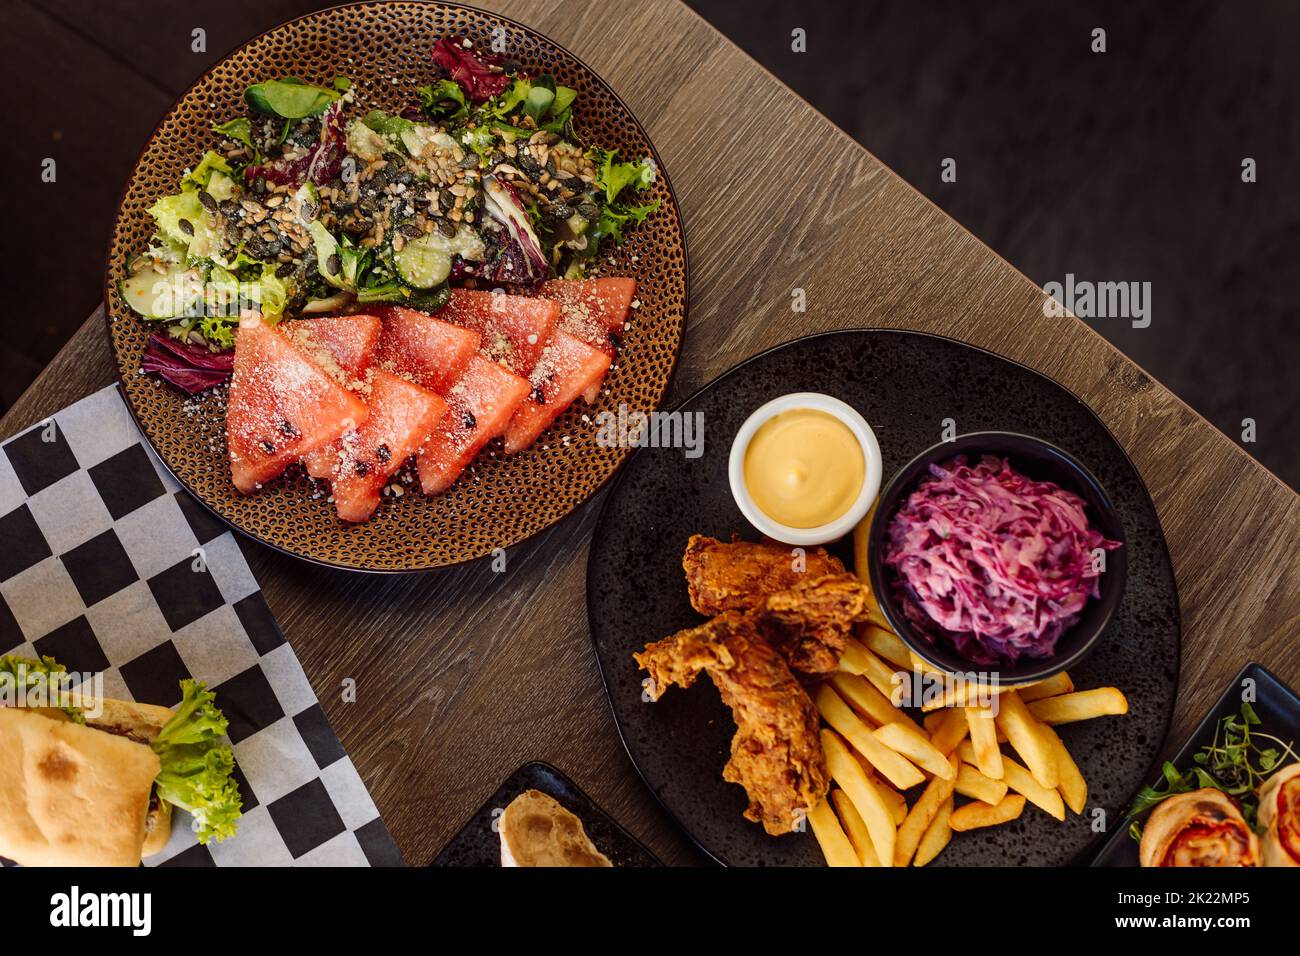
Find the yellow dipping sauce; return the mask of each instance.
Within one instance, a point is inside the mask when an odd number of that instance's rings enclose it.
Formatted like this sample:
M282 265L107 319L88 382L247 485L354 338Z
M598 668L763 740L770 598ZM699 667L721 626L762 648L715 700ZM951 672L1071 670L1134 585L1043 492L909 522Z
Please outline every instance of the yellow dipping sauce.
M837 417L818 409L802 408L779 413L760 426L751 439L744 456L744 477L747 489L758 507L771 519L785 526L802 529L817 527L833 521L848 511L862 490L865 474L865 461L861 447L853 431Z

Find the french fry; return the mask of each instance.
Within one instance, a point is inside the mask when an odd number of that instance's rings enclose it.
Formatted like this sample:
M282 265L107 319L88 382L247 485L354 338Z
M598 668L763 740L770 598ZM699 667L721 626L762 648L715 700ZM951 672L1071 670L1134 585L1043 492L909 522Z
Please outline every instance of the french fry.
M1067 806L1076 814L1081 814L1086 804L1087 794L1087 784L1072 756L1057 733L1049 725L1043 724L1040 728L1056 755L1059 781L1058 787Z
M872 782L894 812L894 820L896 825L901 824L906 815L908 808L906 798L887 781L883 779L878 775L868 759L855 749L851 748L852 753L863 768L867 776Z
M974 762L982 774L994 780L1000 780L1003 775L1001 755L996 738L995 719L991 711L987 708L967 707L964 711L968 724L969 740L974 758Z
M1041 726L1014 690L1000 695L996 724L1006 734L1009 744L1021 757L1037 782L1047 789L1054 790L1059 783L1055 755L1046 738L1040 731Z
M931 780L898 829L894 854L894 866L908 866L922 837L944 803L951 797L956 774L957 759L954 755L949 766L950 774L947 778L936 775Z
M1065 807L1060 793L1055 789L1049 789L1042 786L1027 769L1009 758L1003 757L1004 780L1009 787L1022 795L1028 800L1058 820L1065 821Z
M891 701L874 686L861 676L841 672L831 675L830 682L840 695L859 713L867 717L877 726L898 722L909 725L919 732L920 728L915 723L906 713L893 705Z
M981 706L987 697L999 695L998 688L963 679L946 686L942 694L927 695L927 699L921 702L922 711L928 712L951 707Z
M840 672L856 675L862 675L871 666L865 655L870 652L866 646L853 637L846 637L845 648L841 655L839 666Z
M902 670L912 670L911 652L899 637L891 631L869 622L858 629L858 639L871 651Z
M1000 780L995 780L986 776L970 763L963 762L958 771L954 786L955 792L990 805L996 805L1005 797L1008 790L1007 784Z
M963 709L954 708L941 712L940 719L930 733L930 740L935 748L946 756L952 753L960 742L967 737L969 725Z
M877 772L898 789L905 790L924 781L924 775L913 765L899 754L885 746L873 737L869 729L829 684L823 684L815 693L814 702L819 712L827 723L846 738Z
M869 550L869 532L876 508L874 503L863 518L855 527L853 533L854 571L860 582L870 587L869 564L868 554Z
M840 669L862 676L867 680L887 699L892 701L899 686L906 686L906 681L899 685L896 671L863 645L849 637L846 642L846 652L841 658ZM850 662L850 651L852 651L852 659Z
M865 823L852 801L842 789L834 789L830 796L834 807L843 825L844 829L861 865L865 867L877 867L881 866Z
M946 754L940 752L915 725L909 726L901 721L884 725L873 731L873 736L883 744L906 757L924 770L936 776L951 780L955 775L955 770L949 763Z
M1022 700L1027 703L1047 697L1070 693L1075 689L1073 683L1067 672L1062 671L1046 679L1020 688L1018 692Z
M840 824L826 799L823 799L806 815L829 867L858 867L862 865L855 849Z
M1023 795L1017 793L1008 795L994 807L979 801L971 802L953 810L949 819L949 825L953 831L962 832L980 828L999 825L1015 819L1021 815L1026 801Z
M1128 703L1123 693L1116 687L1104 687L1045 698L1033 702L1028 708L1030 715L1045 724L1055 725L1084 720L1106 715L1121 715L1128 712Z
M915 653L909 650L909 657L910 665L908 669L931 673L937 673L942 674L943 672L925 660Z
M920 840L913 861L914 866L925 866L935 858L950 841L953 832L949 824L950 817L953 810L953 799L950 795L932 821Z
M924 714L922 721L924 727L927 733L930 734L932 739L939 726L943 723L950 711L935 711Z
M833 731L822 729L821 738L831 776L846 793L863 819L878 860L882 866L892 866L897 833L892 814L884 798L850 753L846 741Z

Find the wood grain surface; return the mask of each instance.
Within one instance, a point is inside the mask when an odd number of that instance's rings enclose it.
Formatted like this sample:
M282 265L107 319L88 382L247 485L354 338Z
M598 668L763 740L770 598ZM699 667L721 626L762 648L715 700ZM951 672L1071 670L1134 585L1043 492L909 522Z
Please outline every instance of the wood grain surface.
M1076 319L1043 316L1043 293L685 7L675 2L508 0L483 4L539 29L576 53L606 79L643 122L663 157L686 218L692 266L688 333L667 404L674 404L738 361L766 347L811 332L850 327L897 327L946 334L1022 362L1059 381L1093 408L1132 457L1154 497L1172 555L1182 607L1184 644L1178 705L1165 753L1173 751L1244 662L1257 659L1294 686L1300 686L1300 577L1296 569L1300 498L1148 375ZM253 571L409 864L425 864L502 780L529 759L553 762L669 864L703 862L642 786L619 743L592 654L585 618L584 581L587 544L603 495L510 555L504 574L483 562L425 576L377 577L322 569L244 542ZM5 438L114 379L101 309L93 315L1 422ZM356 704L341 701L341 684L349 676L358 682ZM806 293L806 312L790 308L795 288ZM718 104L744 104L721 121Z

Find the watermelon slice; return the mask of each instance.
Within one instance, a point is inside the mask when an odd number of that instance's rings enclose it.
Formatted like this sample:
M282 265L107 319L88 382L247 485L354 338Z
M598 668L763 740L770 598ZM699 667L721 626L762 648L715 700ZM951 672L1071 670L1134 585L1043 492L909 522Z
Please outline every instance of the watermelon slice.
M435 393L378 367L367 373L369 417L363 425L308 457L308 470L313 476L329 478L337 512L343 520L357 522L368 520L378 506L383 488L404 462L426 442L448 409L447 403Z
M348 376L355 378L363 374L374 360L382 326L380 319L371 315L350 315L344 316L294 320L280 325L292 342L319 365L330 372L332 363Z
M407 378L442 395L460 378L471 358L478 350L481 338L476 332L457 326L425 313L399 306L390 306L377 311L383 323L376 362L389 371Z
M636 281L630 278L603 278L580 280L549 280L541 284L540 295L560 302L563 312L559 327L586 343L602 350L611 356L616 354L617 340L622 337L626 320L636 289Z
M450 409L418 456L419 475L425 494L435 494L449 487L487 442L505 429L515 411L529 394L531 387L529 381L508 371L487 357L476 354L471 359L463 377L446 395Z
M548 299L465 289L455 289L439 317L479 333L481 337L480 352L517 374L527 377L550 338L563 313L559 303Z
M529 446L580 394L592 402L611 363L610 356L562 330L557 330L551 343L543 352L530 377L532 392L511 418L505 434L505 452L515 453Z
M370 412L363 401L332 378L278 331L254 317L241 321L236 337L234 368L227 405L226 434L233 483L240 492L250 495L266 482L282 473L291 462L338 438L349 429L364 422Z

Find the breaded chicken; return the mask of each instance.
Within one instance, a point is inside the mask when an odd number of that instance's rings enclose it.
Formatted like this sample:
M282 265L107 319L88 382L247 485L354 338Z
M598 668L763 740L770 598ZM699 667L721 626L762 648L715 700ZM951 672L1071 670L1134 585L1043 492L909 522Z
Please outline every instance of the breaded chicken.
M855 622L866 619L868 589L851 573L839 573L801 580L792 587L769 595L760 610L748 612L756 616L762 634L787 661L793 670L810 676L835 672Z
M670 684L689 688L702 670L708 674L731 710L737 727L723 779L744 786L750 802L744 816L763 825L770 835L789 833L829 790L829 774L818 736L818 715L814 705L783 659L755 630L755 616L730 611L697 628L685 630L650 645L634 658L651 675L651 693L656 700Z
M757 543L739 540L726 543L707 536L693 535L689 540L682 560L692 606L701 614L712 616L731 610L748 610L759 605L769 595L792 587L802 580L845 571L842 562L821 548L806 549L797 561L790 547L772 542Z

